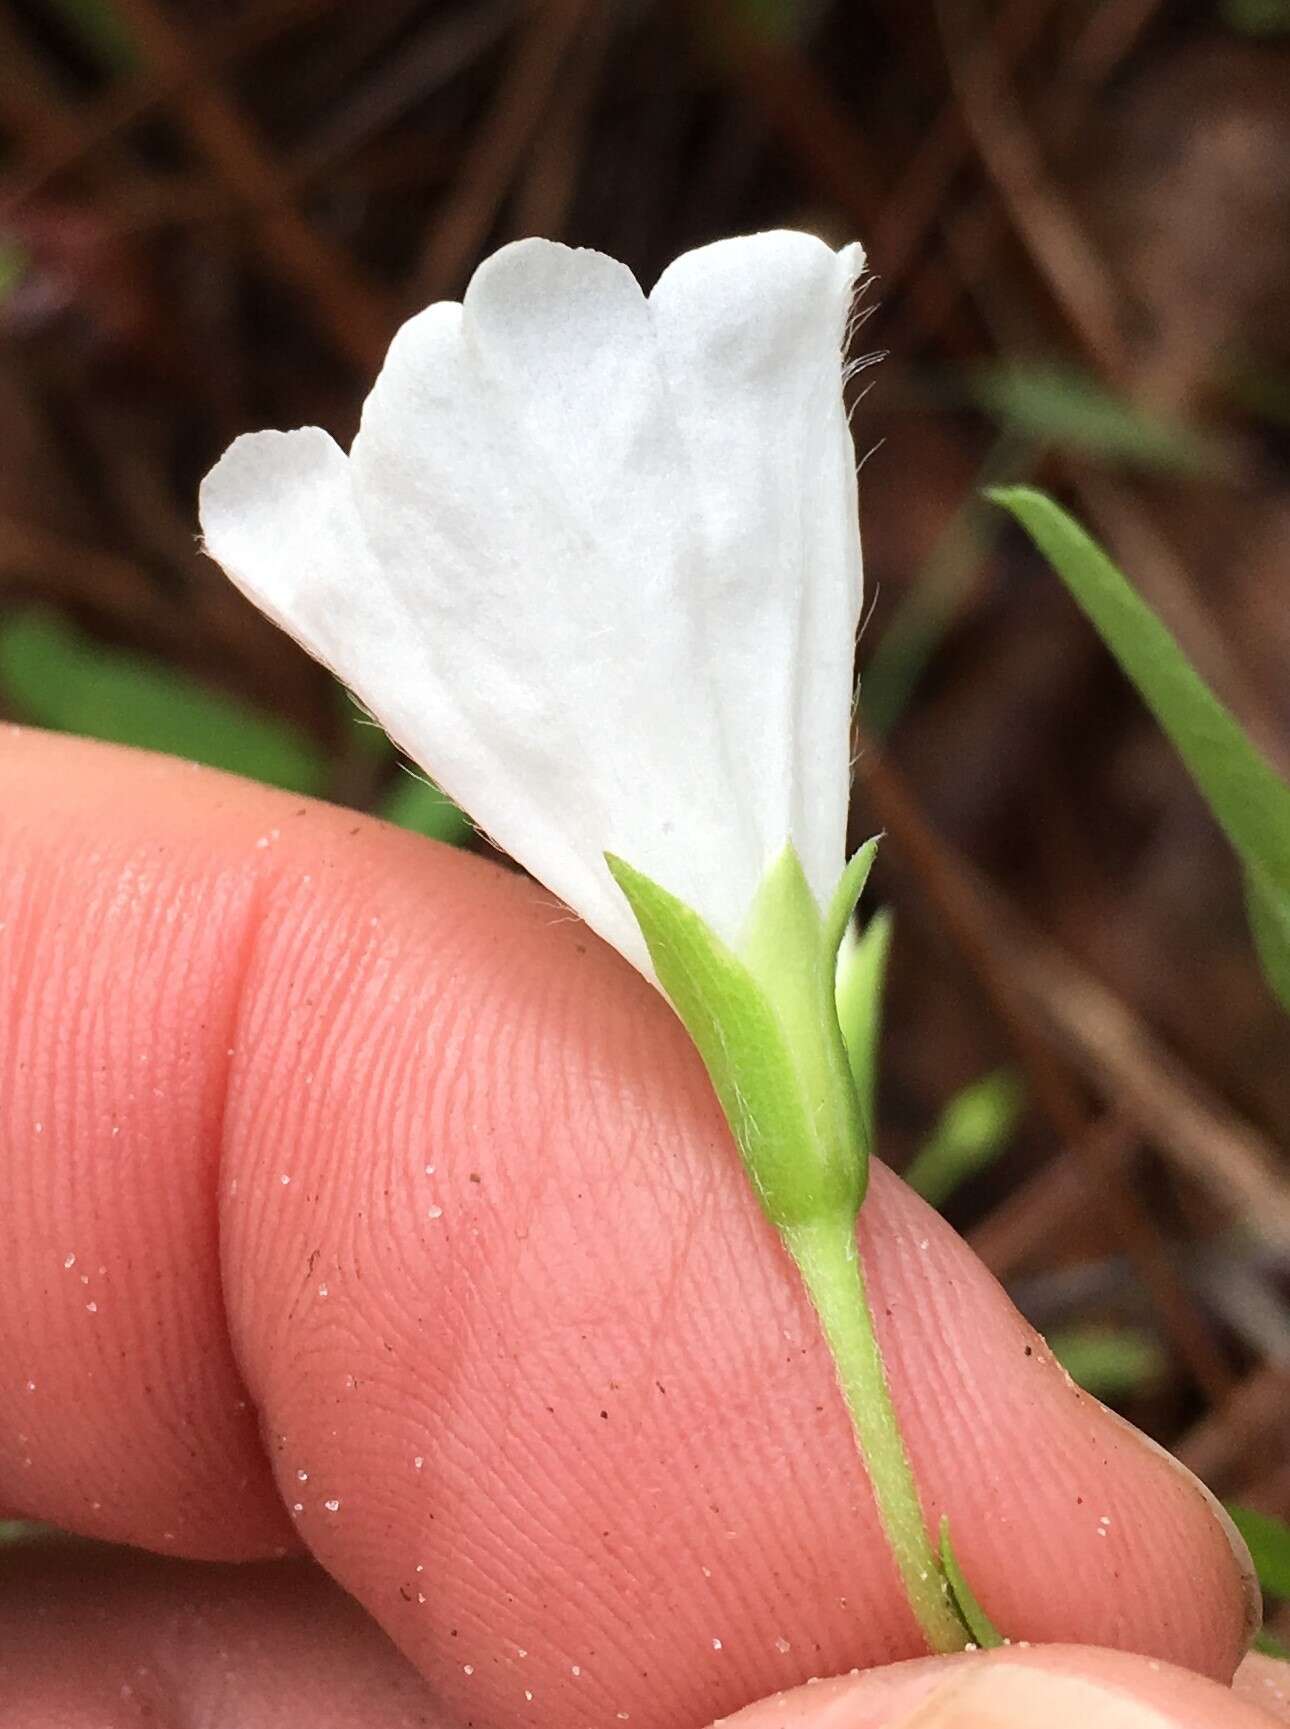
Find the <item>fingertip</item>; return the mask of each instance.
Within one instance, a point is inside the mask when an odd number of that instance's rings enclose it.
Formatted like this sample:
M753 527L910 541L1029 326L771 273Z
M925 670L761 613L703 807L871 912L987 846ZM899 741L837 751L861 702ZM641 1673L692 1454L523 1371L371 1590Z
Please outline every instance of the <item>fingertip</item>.
M10 1372L0 1380L0 1499L17 1511L82 1533L178 1555L231 1560L280 1554L298 1542L268 1469L257 1411L229 1339L217 1202L229 1089L237 1083L245 974L263 927L313 886L316 903L346 902L345 886L424 868L426 859L454 855L370 819L169 758L5 725L0 731L0 1104L0 1353Z
M1182 1662L1227 1683L1247 1646L1253 1608L1246 1578L1209 1494L1169 1455L1073 1383L996 1282L947 1225L897 1179L877 1167L872 1198L861 1217L861 1239L876 1291L890 1293L876 1317L904 1428L933 1528L946 1514L959 1560L991 1620L1009 1637L1041 1644L1071 1639Z
M177 1562L95 1544L59 1542L8 1554L0 1579L0 1724L9 1729L124 1729L126 1725L236 1725L241 1729L307 1725L317 1729L451 1729L424 1684L358 1606L310 1563L291 1561L230 1567Z
M1273 1729L1261 1700L1252 1700L1205 1677L1163 1662L1099 1648L1050 1646L1006 1649L970 1656L916 1660L803 1687L758 1703L715 1725L712 1729L1038 1729L1198 1729Z
M1249 1653L1241 1663L1233 1683L1234 1692L1245 1702L1261 1710L1278 1723L1290 1724L1290 1662L1257 1653Z

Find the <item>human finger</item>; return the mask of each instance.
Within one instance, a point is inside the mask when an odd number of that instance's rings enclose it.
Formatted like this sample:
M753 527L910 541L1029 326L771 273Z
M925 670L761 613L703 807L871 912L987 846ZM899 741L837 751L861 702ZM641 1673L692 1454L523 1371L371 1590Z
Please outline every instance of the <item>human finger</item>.
M1252 1652L1242 1662L1234 1679L1233 1687L1238 1696L1259 1708L1279 1722L1290 1723L1290 1664L1282 1660Z
M184 1562L98 1546L40 1544L9 1550L0 1577L0 1729L27 1729L57 1721L61 1729L96 1729L127 1714L227 1729L452 1729L426 1684L361 1609L312 1564L300 1561L233 1567ZM728 1719L722 1729L967 1729L985 1720L995 1729L1043 1722L1047 1729L1161 1729L1204 1724L1209 1729L1264 1729L1289 1720L1284 1666L1264 1657L1245 1660L1233 1693L1174 1667L1097 1650L1049 1647L975 1660L917 1660L780 1694Z
M9 732L0 766L0 962L11 1020L0 1094L7 1117L0 1346L5 1363L0 1500L75 1529L185 1554L249 1558L303 1541L474 1723L699 1722L805 1675L885 1662L919 1650L809 1309L750 1195L699 1062L661 999L530 883L358 817L159 760ZM1226 1535L1196 1485L1070 1384L961 1242L903 1186L878 1169L860 1228L896 1399L930 1520L949 1513L958 1551L987 1609L1012 1637L1122 1645L1229 1677L1242 1650L1251 1606Z
M719 1729L1037 1729L1174 1729L1273 1729L1287 1718L1269 1713L1243 1689L1233 1690L1181 1667L1102 1648L1050 1646L1007 1649L958 1657L918 1660L797 1689L757 1704L725 1720Z
M317 1567L303 1560L232 1567L180 1561L96 1545L44 1544L6 1550L0 1579L0 1729L101 1729L139 1723L202 1724L204 1729L457 1729L437 1706L426 1683L366 1614Z

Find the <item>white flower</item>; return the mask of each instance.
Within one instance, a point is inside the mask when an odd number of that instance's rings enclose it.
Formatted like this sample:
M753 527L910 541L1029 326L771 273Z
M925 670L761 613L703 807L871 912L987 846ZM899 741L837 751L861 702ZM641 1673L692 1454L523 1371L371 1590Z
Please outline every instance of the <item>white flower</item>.
M737 944L760 882L791 840L821 907L843 872L854 642L862 591L854 455L842 394L842 348L862 252L784 231L717 243L679 258L646 299L628 269L605 256L532 239L507 246L478 269L461 304L434 304L397 333L348 457L318 428L241 437L203 483L200 512L207 548L243 591L349 686L396 740L497 841L651 978L655 977L635 916L604 863L613 852L687 904L728 944Z

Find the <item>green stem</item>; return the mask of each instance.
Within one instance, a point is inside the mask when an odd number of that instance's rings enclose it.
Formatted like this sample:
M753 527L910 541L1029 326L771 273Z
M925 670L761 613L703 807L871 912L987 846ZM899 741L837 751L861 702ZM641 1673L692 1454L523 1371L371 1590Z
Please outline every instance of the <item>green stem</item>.
M863 1464L869 1478L881 1524L914 1615L933 1653L962 1651L971 1639L956 1611L940 1560L929 1538L916 1485L899 1426L873 1321L852 1222L844 1216L782 1227L783 1240L798 1267L830 1349Z

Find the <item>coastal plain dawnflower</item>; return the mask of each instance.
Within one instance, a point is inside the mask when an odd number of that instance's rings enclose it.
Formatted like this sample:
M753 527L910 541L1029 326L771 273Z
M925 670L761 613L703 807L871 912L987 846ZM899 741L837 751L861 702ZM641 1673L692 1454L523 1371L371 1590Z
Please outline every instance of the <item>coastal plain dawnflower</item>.
M434 304L396 334L348 456L318 428L241 437L204 481L200 503L206 548L244 592L346 683L392 736L488 833L666 993L702 1055L758 1198L796 1264L822 1322L893 1557L929 1647L960 1649L969 1634L927 1530L874 1335L854 1233L869 1169L866 1127L835 1000L839 950L874 850L845 859L854 651L862 588L854 451L844 399L844 347L863 250L779 231L715 244L681 256L646 297L627 268L602 255L532 239L506 247L478 268L460 304Z

